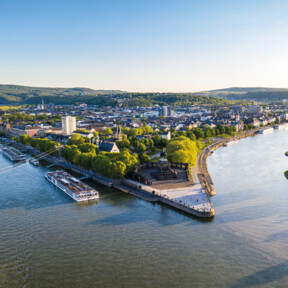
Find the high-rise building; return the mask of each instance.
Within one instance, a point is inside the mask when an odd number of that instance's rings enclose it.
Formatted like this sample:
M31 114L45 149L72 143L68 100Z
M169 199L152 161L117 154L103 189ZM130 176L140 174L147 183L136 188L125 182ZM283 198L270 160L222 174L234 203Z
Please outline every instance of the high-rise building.
M159 107L158 114L160 116L168 117L172 117L174 116L174 112L171 107L172 106L164 106L160 108Z
M168 106L167 109L167 116L169 117L173 117L174 116L174 112L171 107L172 106Z
M62 117L62 131L64 135L72 135L72 134L76 129L76 117L68 116L64 117Z

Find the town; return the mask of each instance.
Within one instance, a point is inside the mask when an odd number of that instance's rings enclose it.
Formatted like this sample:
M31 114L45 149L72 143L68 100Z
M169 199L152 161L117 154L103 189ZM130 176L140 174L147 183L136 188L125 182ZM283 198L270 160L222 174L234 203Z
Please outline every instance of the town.
M149 201L160 201L196 216L203 217L213 217L215 213L210 197L216 194L206 163L207 157L215 149L222 145L227 146L240 138L268 131L265 126L280 129L283 125L279 125L288 120L285 103L263 104L251 103L246 105L238 102L227 101L223 104L206 104L170 106L157 104L150 106L123 107L123 102L128 100L117 97L117 105L107 106L89 105L83 102L70 105L55 105L51 103L45 104L42 98L42 104L19 107L15 110L11 107L1 112L0 125L0 134L5 143L30 153L44 153L44 159L63 168L72 170L107 186L113 187ZM9 150L10 156L17 160L21 156L13 155L13 151Z

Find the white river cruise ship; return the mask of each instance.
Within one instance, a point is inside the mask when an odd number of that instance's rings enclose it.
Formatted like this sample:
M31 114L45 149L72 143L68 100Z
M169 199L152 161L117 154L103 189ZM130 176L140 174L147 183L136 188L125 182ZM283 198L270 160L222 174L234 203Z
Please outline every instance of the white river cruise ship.
M61 171L46 172L45 175L46 179L47 179L69 196L78 202L83 201L93 200L99 198L99 192L89 186L78 179L72 176L66 172L61 170Z

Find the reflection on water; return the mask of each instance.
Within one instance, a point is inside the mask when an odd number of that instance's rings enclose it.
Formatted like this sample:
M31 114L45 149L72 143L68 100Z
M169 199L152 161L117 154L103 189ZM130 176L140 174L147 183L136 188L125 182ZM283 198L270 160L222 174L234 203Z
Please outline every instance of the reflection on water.
M285 287L288 279L288 251L287 247L288 225L288 181L283 177L283 172L288 169L288 158L283 155L288 149L288 131L282 130L270 134L244 139L226 148L220 148L208 158L208 166L218 194L212 198L217 213L213 221L203 221L186 215L162 205L143 201L122 192L91 183L100 193L100 199L95 203L76 203L44 179L45 167L35 167L28 164L0 175L0 228L0 287L145 287ZM10 162L0 154L0 169L10 166Z

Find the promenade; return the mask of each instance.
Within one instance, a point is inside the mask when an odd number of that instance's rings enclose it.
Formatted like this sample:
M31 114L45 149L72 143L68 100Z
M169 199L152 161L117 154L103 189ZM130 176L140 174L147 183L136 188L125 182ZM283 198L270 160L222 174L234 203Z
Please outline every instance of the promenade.
M213 205L210 200L209 196L203 188L200 182L193 184L189 186L185 186L177 188L167 189L158 189L154 187L146 185L140 184L137 181L125 179L125 184L135 188L141 186L141 190L149 193L158 197L158 201L169 205L193 215L200 217L213 217L215 214Z

